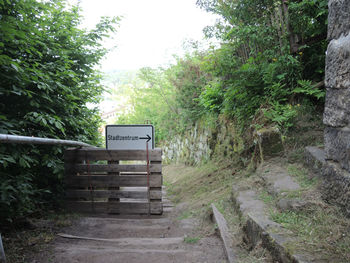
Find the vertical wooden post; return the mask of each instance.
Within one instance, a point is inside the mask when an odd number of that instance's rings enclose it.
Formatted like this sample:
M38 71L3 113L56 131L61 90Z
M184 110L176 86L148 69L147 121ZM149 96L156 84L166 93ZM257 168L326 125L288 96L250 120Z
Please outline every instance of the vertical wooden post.
M112 203L115 202L120 202L120 198L113 198L109 197L108 200L109 204L111 201ZM116 191L120 190L120 189L119 185L118 187L109 187L108 190ZM114 160L112 161L108 161L108 164L119 164L119 160ZM108 174L116 176L118 176L121 174L118 172L108 172ZM117 211L115 214L119 214Z
M163 176L162 179L161 186L159 187L151 187L149 188L150 194L150 206L152 210L152 203L161 203L162 201L162 194ZM160 164L163 162L161 161L155 161L151 159L150 162L150 166L152 166L154 164ZM162 171L158 172L152 172L151 171L150 176L158 174L162 175ZM156 195L152 194L156 192L160 192L160 196L154 196ZM160 214L164 213L163 212L163 208L161 208Z

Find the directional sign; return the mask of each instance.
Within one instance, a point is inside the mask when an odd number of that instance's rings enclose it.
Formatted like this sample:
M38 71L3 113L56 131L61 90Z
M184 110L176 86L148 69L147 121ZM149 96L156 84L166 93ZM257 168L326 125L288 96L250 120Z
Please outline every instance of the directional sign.
M154 149L154 127L151 125L106 125L106 148L116 150L146 150L146 142L148 142L149 149Z

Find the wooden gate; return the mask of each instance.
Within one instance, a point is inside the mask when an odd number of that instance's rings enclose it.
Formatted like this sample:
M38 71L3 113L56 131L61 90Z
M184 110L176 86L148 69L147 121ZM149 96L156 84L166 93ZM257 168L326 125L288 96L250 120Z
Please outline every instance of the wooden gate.
M149 150L149 173L147 173L147 155L146 150L109 150L101 148L70 148L65 151L65 177L66 187L67 209L74 212L85 213L105 213L128 214L162 214L163 210L162 203L162 178L161 149L157 149Z

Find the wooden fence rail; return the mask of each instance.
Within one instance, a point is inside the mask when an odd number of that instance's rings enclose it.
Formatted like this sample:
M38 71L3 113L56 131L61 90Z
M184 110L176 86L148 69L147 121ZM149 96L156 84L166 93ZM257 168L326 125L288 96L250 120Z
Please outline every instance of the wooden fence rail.
M65 173L67 209L71 211L82 213L107 213L130 214L162 214L163 210L162 203L162 169L161 158L162 154L161 149L157 149L149 150L150 172L148 178L147 171L147 157L146 150L110 150L99 148L70 148L65 151Z

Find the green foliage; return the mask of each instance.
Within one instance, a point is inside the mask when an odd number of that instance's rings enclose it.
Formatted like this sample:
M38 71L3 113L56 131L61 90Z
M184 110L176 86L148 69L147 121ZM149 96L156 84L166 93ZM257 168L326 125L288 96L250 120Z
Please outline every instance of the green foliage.
M238 121L242 128L250 126L252 121L260 127L267 126L278 126L283 133L293 126L300 104L312 104L320 107L324 102L325 91L322 86L326 46L327 18L327 0L282 1L278 0L229 0L225 1L211 0L198 0L196 5L220 17L214 25L209 26L204 30L208 37L214 37L221 41L220 47L211 47L204 51L197 49L188 53L182 58L178 58L175 64L166 69L150 71L142 78L148 88L137 88L131 96L135 98L132 113L123 118L127 122L143 121L148 118L157 125L161 134L158 139L163 140L175 132L180 132L191 126L200 118L215 119L220 113ZM152 110L152 105L158 108Z
M320 90L322 89L316 88L313 84L312 86L312 82L308 80L299 80L298 82L299 86L295 89L292 91L295 93L299 93L311 96L312 97L316 97L318 100L326 98L325 97L325 90Z
M202 106L199 102L200 100L200 96L207 82L210 77L207 73L201 70L201 65L203 58L203 54L197 52L191 55L187 55L184 59L178 59L177 64L172 67L168 70L168 77L171 83L175 89L175 97L177 104L179 108L179 113L181 120L184 124L191 123L199 119L201 115L203 110Z
M176 108L174 91L165 74L162 70L155 70L148 68L143 68L128 83L117 85L118 90L124 90L124 95L130 108L126 108L124 112L117 118L116 122L119 124L143 124L147 121L150 121L155 127L156 142L158 142L165 139L171 131L177 130L178 123L173 121L176 117L178 113L178 109Z
M297 115L297 111L292 105L288 104L281 104L277 101L273 101L275 102L271 102L270 108L266 109L264 109L264 113L265 117L272 122L277 124L278 126L279 127L283 129L287 129L293 126L293 120L296 116Z
M184 242L188 244L193 244L197 243L200 239L200 237L186 237L188 236L184 237Z
M203 88L211 77L201 69L204 57L199 51L192 55L188 55L184 58L179 58L176 64L166 69L157 69L145 68L141 69L137 77L133 78L128 84L119 86L118 90L123 89L127 95L132 110L127 110L115 121L119 124L142 124L148 120L155 126L156 132L156 141L159 142L166 139L172 135L183 131L202 116L204 111L205 106L201 104L200 99Z
M103 88L100 82L101 76L94 68L107 51L102 46L101 40L110 32L114 32L114 24L119 20L103 18L94 30L88 31L79 27L81 19L78 7L67 8L65 0L45 1L38 1L34 0L22 1L17 0L7 1L0 1L0 133L43 137L73 139L87 142L93 144L98 144L100 140L97 129L100 124L100 118L96 109L86 105L98 103ZM0 146L0 163L2 167L0 171L0 222L15 220L50 204L57 203L62 189L63 155L63 147L31 146L20 146L13 144L4 145Z
M208 37L215 37L224 41L220 48L210 51L206 64L202 69L214 77L202 92L201 101L206 110L224 113L241 121L243 125L251 120L264 109L265 121L279 125L282 129L286 130L293 125L293 119L297 113L293 106L299 103L301 94L318 99L314 103L323 103L324 90L314 87L314 82L319 82L323 79L326 43L327 22L327 1L323 0L303 1L280 1L268 0L264 1L248 0L231 1L200 0L196 1L200 7L221 17L216 24L205 30Z
M218 114L221 112L223 105L224 97L224 93L222 90L220 85L217 80L213 80L215 81L210 82L205 86L203 91L200 96L200 102L207 111Z

